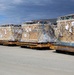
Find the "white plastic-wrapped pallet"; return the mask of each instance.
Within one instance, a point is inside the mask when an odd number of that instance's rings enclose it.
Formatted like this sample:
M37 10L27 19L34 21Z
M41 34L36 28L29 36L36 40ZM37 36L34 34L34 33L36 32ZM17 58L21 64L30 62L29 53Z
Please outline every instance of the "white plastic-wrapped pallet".
M74 53L74 14L69 14L71 15L67 15L59 17L57 21L57 28L56 35L58 39L57 44L56 42L54 46L52 46L52 49L55 49L56 51L61 50L59 51L72 52ZM61 36L61 34L62 34L62 35Z
M58 20L57 23L57 29L58 31L56 32L60 33L57 35L61 35L59 34L62 33L62 35L63 36L58 36L58 39L62 42L74 43L74 18L73 17L74 15L69 15L60 17L61 19L62 20ZM68 18L68 19L67 20L67 18Z
M55 40L54 36L55 38L54 31L50 25L48 24L44 24L37 22L39 23L24 23L22 26L23 31L21 40L20 41L26 42L30 42L41 43L54 42Z
M18 26L12 25L4 25L0 26L0 40L9 41L16 41L22 37L18 37L21 36L22 34L23 33L19 33L21 27L17 25Z

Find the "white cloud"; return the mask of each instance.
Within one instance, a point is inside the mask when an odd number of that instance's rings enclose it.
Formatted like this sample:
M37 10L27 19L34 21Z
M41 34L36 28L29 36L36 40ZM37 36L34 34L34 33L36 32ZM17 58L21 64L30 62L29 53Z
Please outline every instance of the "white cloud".
M10 0L4 1L6 0L0 0L0 12L3 11L4 11L11 8L11 2L8 1Z
M51 4L49 3L53 3L53 0L13 0L12 3L17 5L17 4L21 5L19 4L29 5L27 4L34 5L46 5L47 3Z
M12 1L8 0L0 0L0 10L5 10L11 7L19 5L28 5L26 6L31 5L46 5L47 3L51 4L49 3L53 3L53 0L10 0Z
M15 9L17 5L28 5L26 6L31 5L35 5L40 6L41 5L42 6L47 4L48 3L53 3L53 0L10 0L12 1L8 0L0 0L0 10L3 11L13 8L14 7Z
M53 0L23 0L24 4L28 4L37 5L46 5L47 3L51 4L49 3L53 3Z
M0 4L0 11L3 10L7 9L5 8L7 7L3 4Z
M29 11L30 8L26 8L25 5L27 6L29 5L32 6L32 5L36 5L36 6L44 6L44 5L47 5L47 2L48 4L53 3L53 0L0 0L0 15L2 15L8 18L7 18L4 23L14 22L13 23L16 22L19 23L21 21L22 22L23 20L32 20L32 19L44 18L47 17L46 15L43 14L42 16L42 12L41 13L39 12L39 13L34 12L34 13L31 11L31 12ZM28 10L30 13L27 13ZM21 7L22 9L20 9ZM24 19L23 17L25 17ZM35 9L33 10L34 11ZM22 5L24 5L22 6ZM26 10L26 9L28 9ZM25 15L25 14L27 14ZM26 11L26 12L25 11ZM31 13L31 14L30 14ZM33 13L33 14L32 14Z
M12 3L14 4L18 4L23 3L24 0L13 0Z

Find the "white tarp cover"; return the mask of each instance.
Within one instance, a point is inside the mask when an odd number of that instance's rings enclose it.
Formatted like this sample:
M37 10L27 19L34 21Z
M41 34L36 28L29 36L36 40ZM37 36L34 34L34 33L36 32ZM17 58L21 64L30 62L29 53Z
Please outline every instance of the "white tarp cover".
M72 24L70 25L74 26L74 21L70 23Z
M68 23L65 27L66 31L67 29L68 31L69 27Z

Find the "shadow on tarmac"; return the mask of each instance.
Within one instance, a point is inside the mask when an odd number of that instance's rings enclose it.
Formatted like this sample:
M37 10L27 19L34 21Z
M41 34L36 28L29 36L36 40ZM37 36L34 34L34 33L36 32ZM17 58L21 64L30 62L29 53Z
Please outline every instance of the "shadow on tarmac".
M69 52L57 50L53 52L56 53L63 54L70 55L74 56L74 52Z

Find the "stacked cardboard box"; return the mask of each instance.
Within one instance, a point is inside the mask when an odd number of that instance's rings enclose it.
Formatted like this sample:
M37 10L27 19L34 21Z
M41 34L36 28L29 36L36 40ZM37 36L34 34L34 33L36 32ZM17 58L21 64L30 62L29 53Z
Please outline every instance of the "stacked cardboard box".
M40 22L36 23L28 22L30 23L24 23L22 26L23 31L22 35L21 42L28 42L41 43L53 42L55 39L54 32L52 28L49 24L39 23Z
M0 40L7 41L17 41L21 39L22 32L21 29L21 25L3 25L1 26L0 27Z

